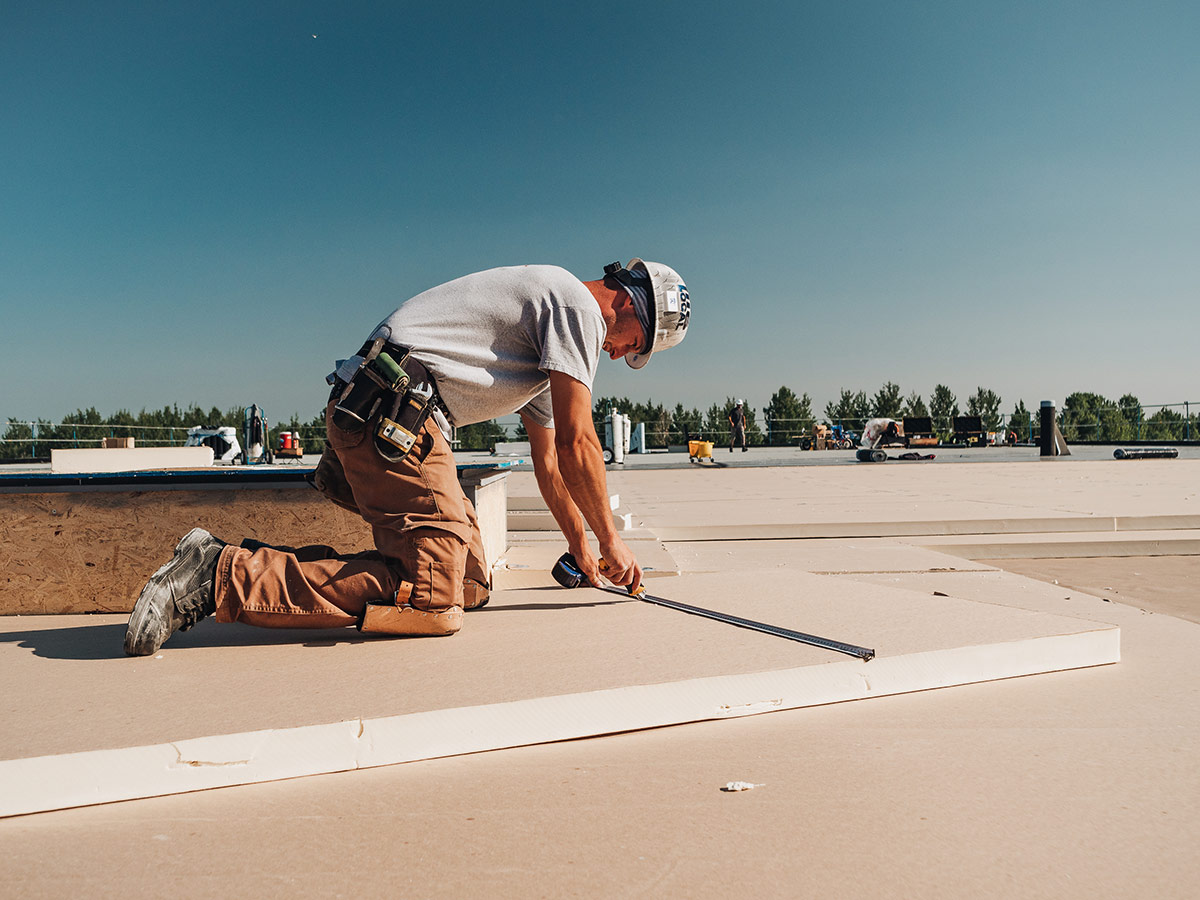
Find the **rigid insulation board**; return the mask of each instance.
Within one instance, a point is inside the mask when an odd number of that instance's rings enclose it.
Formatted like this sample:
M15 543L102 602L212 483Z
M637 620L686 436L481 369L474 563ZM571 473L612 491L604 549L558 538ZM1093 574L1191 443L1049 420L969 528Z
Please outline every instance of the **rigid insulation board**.
M1115 534L1038 534L978 536L933 536L907 539L927 549L968 559L1006 559L1114 557L1189 556L1200 555L1200 529L1167 531L1122 532Z
M698 496L696 474L685 469L644 472L633 470L610 473L609 485L636 514L634 525L652 530L661 540L708 540L1046 532L1084 532L1200 528L1195 485L1200 475L1200 460L1179 460L1177 464L1141 468L1117 462L979 463L970 465L815 467L810 466L725 470L719 478L705 479L702 496Z
M51 471L55 473L80 473L116 472L178 468L201 468L213 466L214 450L207 446L186 447L158 447L95 449L51 449Z
M324 773L703 720L725 718L1117 662L1120 630L1105 624L871 584L852 584L827 576L767 571L692 575L654 581L655 592L676 600L876 649L877 657L869 662L586 588L570 591L547 585L495 593L488 607L468 613L463 631L451 639L369 639L352 630L310 632L257 629L208 621L171 639L156 657L123 658L124 617L23 617L0 620L0 671L6 728L0 735L0 814L8 815Z

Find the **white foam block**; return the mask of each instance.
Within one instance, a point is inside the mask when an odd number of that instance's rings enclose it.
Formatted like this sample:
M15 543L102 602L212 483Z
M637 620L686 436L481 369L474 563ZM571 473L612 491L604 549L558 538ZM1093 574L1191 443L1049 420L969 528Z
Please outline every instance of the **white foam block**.
M101 473L184 468L212 467L215 454L210 446L188 447L90 449L51 449L51 471L55 473Z

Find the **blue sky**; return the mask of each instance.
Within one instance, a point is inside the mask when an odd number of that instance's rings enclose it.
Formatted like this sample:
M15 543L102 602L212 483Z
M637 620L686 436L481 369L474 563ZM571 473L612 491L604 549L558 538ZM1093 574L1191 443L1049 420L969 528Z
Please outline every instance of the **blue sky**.
M58 417L92 405L103 413L193 403L224 408L258 402L275 421L320 410L326 371L403 299L441 281L498 264L557 263L588 280L608 261L640 256L673 265L688 282L694 312L688 340L638 373L604 361L595 392L702 407L738 395L760 408L781 384L811 395L818 410L843 387L873 392L887 379L925 395L944 382L964 400L979 384L1030 406L1078 390L1137 395L1147 404L1200 399L1195 363L1200 306L1200 6L1186 2L933 2L353 3L76 3L45 1L0 10L0 417Z

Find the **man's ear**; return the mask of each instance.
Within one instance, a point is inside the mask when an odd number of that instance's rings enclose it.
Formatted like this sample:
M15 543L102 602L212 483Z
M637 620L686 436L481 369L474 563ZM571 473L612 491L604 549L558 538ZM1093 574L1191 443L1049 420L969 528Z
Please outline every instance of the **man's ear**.
M632 301L628 293L618 284L614 283L615 291L615 296L612 303L613 310L620 312L623 315L632 315L636 317Z

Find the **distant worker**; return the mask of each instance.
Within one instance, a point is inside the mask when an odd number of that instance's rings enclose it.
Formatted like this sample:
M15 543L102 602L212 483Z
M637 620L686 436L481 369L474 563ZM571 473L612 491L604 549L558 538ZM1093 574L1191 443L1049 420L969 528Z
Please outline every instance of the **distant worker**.
M866 424L860 443L863 448L876 448L895 443L903 443L903 424L891 418L880 417L869 420Z
M451 423L462 426L518 412L528 434L537 483L576 561L592 584L604 583L585 528L590 526L607 566L603 576L614 584L637 588L644 572L616 530L610 508L602 450L592 422L592 386L601 352L641 369L653 354L681 343L690 321L690 297L680 275L665 265L633 258L628 266L608 264L601 279L584 283L562 268L543 265L488 269L427 290L404 303L373 330L362 347L327 378L332 387L326 409L327 445L313 476L314 485L333 502L360 515L372 528L376 551L344 555L327 546L273 547L251 540L229 545L197 527L180 540L173 557L150 578L133 607L124 644L127 655L151 655L177 630L185 630L207 616L264 627L325 628L354 625L367 634L447 636L460 630L464 609L480 608L489 600L490 583L474 509L462 490L448 439Z
M731 429L730 440L730 452L733 452L735 444L739 443L744 453L747 449L746 445L744 400L738 399L728 417Z

